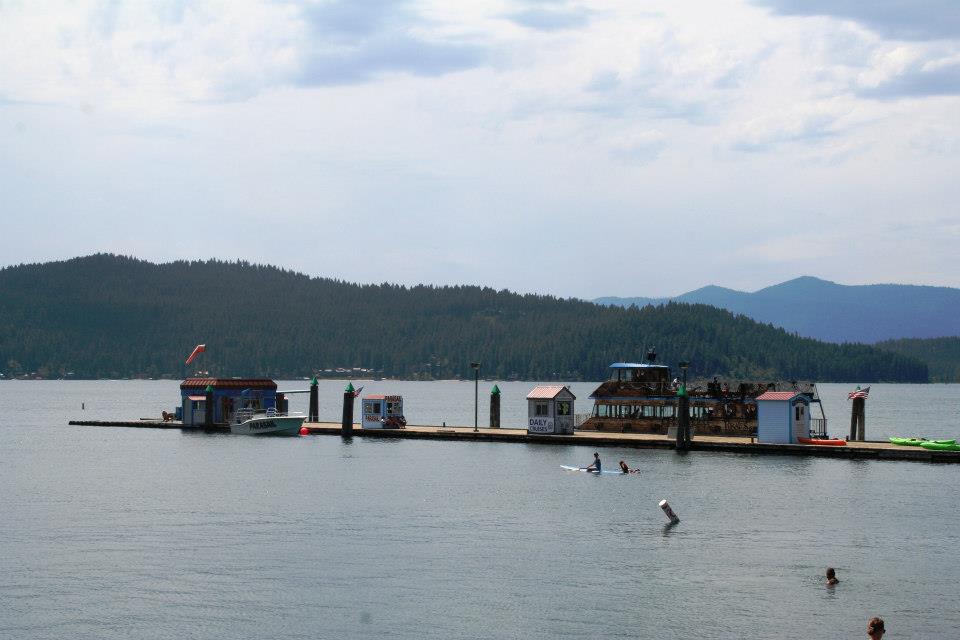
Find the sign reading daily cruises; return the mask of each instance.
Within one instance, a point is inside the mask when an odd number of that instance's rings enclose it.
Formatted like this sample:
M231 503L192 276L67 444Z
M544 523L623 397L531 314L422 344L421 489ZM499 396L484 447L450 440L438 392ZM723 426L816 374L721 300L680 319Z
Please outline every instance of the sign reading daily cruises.
M554 424L552 419L539 417L541 418L529 418L528 425L528 432L539 433L554 433Z

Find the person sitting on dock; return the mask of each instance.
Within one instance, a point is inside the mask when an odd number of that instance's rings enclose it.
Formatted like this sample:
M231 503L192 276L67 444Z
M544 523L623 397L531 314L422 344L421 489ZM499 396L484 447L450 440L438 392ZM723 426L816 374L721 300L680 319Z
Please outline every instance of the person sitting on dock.
M598 452L594 452L594 459L593 463L584 469L589 472L601 473L601 461Z
M828 567L826 570L826 583L828 587L832 587L839 583L839 581L836 577L835 570L833 567Z

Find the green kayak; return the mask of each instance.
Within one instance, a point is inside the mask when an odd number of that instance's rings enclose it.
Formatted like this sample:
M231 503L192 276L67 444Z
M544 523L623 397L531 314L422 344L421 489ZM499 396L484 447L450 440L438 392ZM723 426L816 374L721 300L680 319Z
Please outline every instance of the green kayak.
M947 442L930 441L926 442L922 442L920 446L925 449L931 450L948 451L960 451L960 445L955 442Z
M951 445L956 444L956 441L952 439L948 440L929 440L922 438L911 438L889 437L888 440L893 444L903 446L922 446L926 443L931 443L939 445Z

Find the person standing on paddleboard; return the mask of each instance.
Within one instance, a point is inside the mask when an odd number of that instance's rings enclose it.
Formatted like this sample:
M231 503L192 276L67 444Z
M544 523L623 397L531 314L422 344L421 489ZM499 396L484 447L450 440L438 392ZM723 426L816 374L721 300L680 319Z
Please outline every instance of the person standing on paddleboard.
M594 454L594 460L592 464L584 469L589 472L601 473L601 461L598 453L596 451Z

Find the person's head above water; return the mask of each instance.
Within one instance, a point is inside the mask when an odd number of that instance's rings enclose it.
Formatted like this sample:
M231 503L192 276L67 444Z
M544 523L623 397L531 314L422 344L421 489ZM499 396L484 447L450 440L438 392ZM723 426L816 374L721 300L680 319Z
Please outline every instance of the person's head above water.
M826 570L826 577L829 579L833 579L836 577L835 574L835 569L832 567L828 567Z
M877 640L882 637L885 632L885 627L883 619L879 617L873 617L868 621L867 630L867 635L871 637L872 639Z
M625 462L626 461L621 460L619 463L620 468L625 472L627 472L628 471L628 467Z

